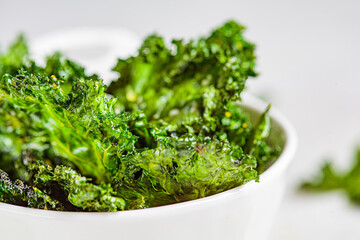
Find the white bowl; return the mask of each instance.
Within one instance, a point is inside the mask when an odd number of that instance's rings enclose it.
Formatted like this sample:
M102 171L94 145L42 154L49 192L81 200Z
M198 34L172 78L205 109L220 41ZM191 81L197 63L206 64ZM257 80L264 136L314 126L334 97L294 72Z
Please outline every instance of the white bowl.
M67 57L85 67L87 75L95 73L99 75L104 79L106 84L109 84L111 79L115 79L118 75L110 70L116 65L117 58L126 58L137 53L137 49L141 43L140 38L133 33L125 29L120 28L98 27L100 28L90 27L82 27L78 28L60 30L56 30L42 34L33 39L30 39L29 43L32 57L38 64L43 65L45 64L45 57L50 55L57 51L59 51Z
M103 239L141 240L145 239L164 240L240 240L261 240L266 238L274 220L275 215L280 204L286 182L285 173L287 167L295 153L297 142L296 134L293 127L281 113L272 107L270 113L273 128L271 136L281 136L284 145L282 153L275 163L261 175L259 184L253 181L241 186L215 195L191 201L164 206L138 210L134 210L111 213L61 212L34 209L0 203L0 239L7 239L46 240L84 239L88 240ZM265 109L266 104L251 96L247 95L243 97L246 108L257 115Z

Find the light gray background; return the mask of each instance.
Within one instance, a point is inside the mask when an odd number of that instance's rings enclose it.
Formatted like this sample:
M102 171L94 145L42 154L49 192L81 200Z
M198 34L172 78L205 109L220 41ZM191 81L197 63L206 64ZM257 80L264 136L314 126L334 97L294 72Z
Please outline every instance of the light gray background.
M51 30L93 26L126 28L141 37L156 31L167 37L195 37L208 31L228 19L234 18L248 27L246 36L257 43L258 70L261 74L259 78L250 82L249 91L272 102L274 106L286 114L296 127L299 137L299 147L297 155L289 169L288 174L289 187L279 213L270 239L296 240L301 239L360 239L360 210L351 206L341 194L311 195L298 194L296 187L302 179L312 176L325 158L333 158L341 169L349 166L356 144L360 145L360 7L360 1L352 0L334 1L330 0L296 1L275 0L217 1L198 1L194 0L168 1L164 0L150 1L74 1L8 1L0 0L0 45L7 45L20 31L25 32L30 39Z

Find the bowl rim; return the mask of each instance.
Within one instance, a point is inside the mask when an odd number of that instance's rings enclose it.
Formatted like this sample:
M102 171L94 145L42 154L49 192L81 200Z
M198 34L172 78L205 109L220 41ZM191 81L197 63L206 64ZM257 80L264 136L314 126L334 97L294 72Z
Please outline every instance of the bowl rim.
M87 220L103 218L109 219L135 216L153 214L157 215L163 212L169 212L169 210L173 210L187 208L212 202L220 199L229 197L240 192L244 192L256 188L256 185L269 181L285 171L296 153L297 145L297 135L294 127L284 115L275 108L273 106L269 112L272 121L280 127L284 134L285 143L282 152L276 161L266 170L260 175L260 182L258 183L253 180L243 185L209 196L201 198L178 203L171 204L143 209L127 210L115 212L79 212L61 211L37 209L0 202L0 213L28 215L27 216L46 218L61 218L62 220L73 219ZM247 93L243 93L241 105L249 107L257 111L264 111L264 110L268 104L256 97Z

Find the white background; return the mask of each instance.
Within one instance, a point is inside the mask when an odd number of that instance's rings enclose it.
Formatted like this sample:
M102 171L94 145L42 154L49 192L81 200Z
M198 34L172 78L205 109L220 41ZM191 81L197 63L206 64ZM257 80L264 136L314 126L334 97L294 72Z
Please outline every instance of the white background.
M328 158L333 159L339 167L344 168L350 165L356 145L360 143L360 1L352 0L333 1L329 0L305 0L287 1L283 0L207 1L186 0L176 1L163 0L143 1L77 1L73 0L51 1L8 1L0 0L0 45L7 45L20 32L25 32L30 40L49 31L81 27L106 27L125 28L142 37L150 33L157 32L167 37L189 38L201 35L232 17L248 27L246 37L257 43L258 71L262 74L255 80L251 80L249 91L270 101L288 117L296 127L299 138L298 152L288 172L289 187L277 218L270 239L274 240L321 239L331 240L340 239L354 240L360 238L360 209L354 207L340 194L307 195L299 193L296 189L301 180L308 178L315 174L321 163Z

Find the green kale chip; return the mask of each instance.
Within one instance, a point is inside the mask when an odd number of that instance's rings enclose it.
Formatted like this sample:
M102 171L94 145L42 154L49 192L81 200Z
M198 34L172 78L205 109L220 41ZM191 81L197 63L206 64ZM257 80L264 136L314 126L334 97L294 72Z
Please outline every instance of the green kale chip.
M0 169L0 201L33 208L47 209L58 210L64 210L63 206L58 201L53 199L39 189L33 186L29 186L25 184L19 179L12 181L9 177L7 173Z
M302 190L314 192L324 192L329 191L340 190L344 192L350 200L352 202L360 206L360 189L359 185L360 181L360 149L358 149L355 156L353 166L346 172L337 171L333 166L332 162L326 162L323 166L319 174L313 180L302 183L301 188Z
M77 207L87 211L112 211L123 210L125 206L125 202L122 198L116 197L110 184L104 184L96 185L91 183L91 179L82 176L70 167L58 165L53 169L48 165L42 162L38 162L35 164L31 164L30 169L36 173L34 176L34 185L45 189L51 193L56 189L56 191L64 191L64 193L67 197L68 202Z
M22 151L35 152L40 158L45 156L49 159L57 159L75 165L82 173L95 178L99 182L109 180L110 173L116 171L118 159L124 151L133 151L133 146L136 139L126 128L126 123L129 118L128 114L115 115L113 109L114 99L105 98L104 86L100 80L85 80L81 78L73 82L72 90L68 95L64 94L60 86L60 81L55 78L42 75L34 75L22 71L16 76L4 75L0 84L1 97L0 110L1 114L0 121L4 127L0 130L8 145L4 150L13 149L8 156L13 155L14 159L18 158Z
M171 123L178 124L184 121L192 127L213 134L219 127L219 116L224 116L229 102L239 100L240 94L244 88L246 80L249 76L256 76L254 69L255 62L254 45L244 39L243 32L245 28L232 20L212 32L209 37L193 41L173 40L171 46L166 46L165 41L160 36L152 35L148 37L140 48L137 56L126 59L119 59L114 69L120 76L118 80L112 82L107 91L117 97L122 109L127 111L142 110L149 120L161 119Z

